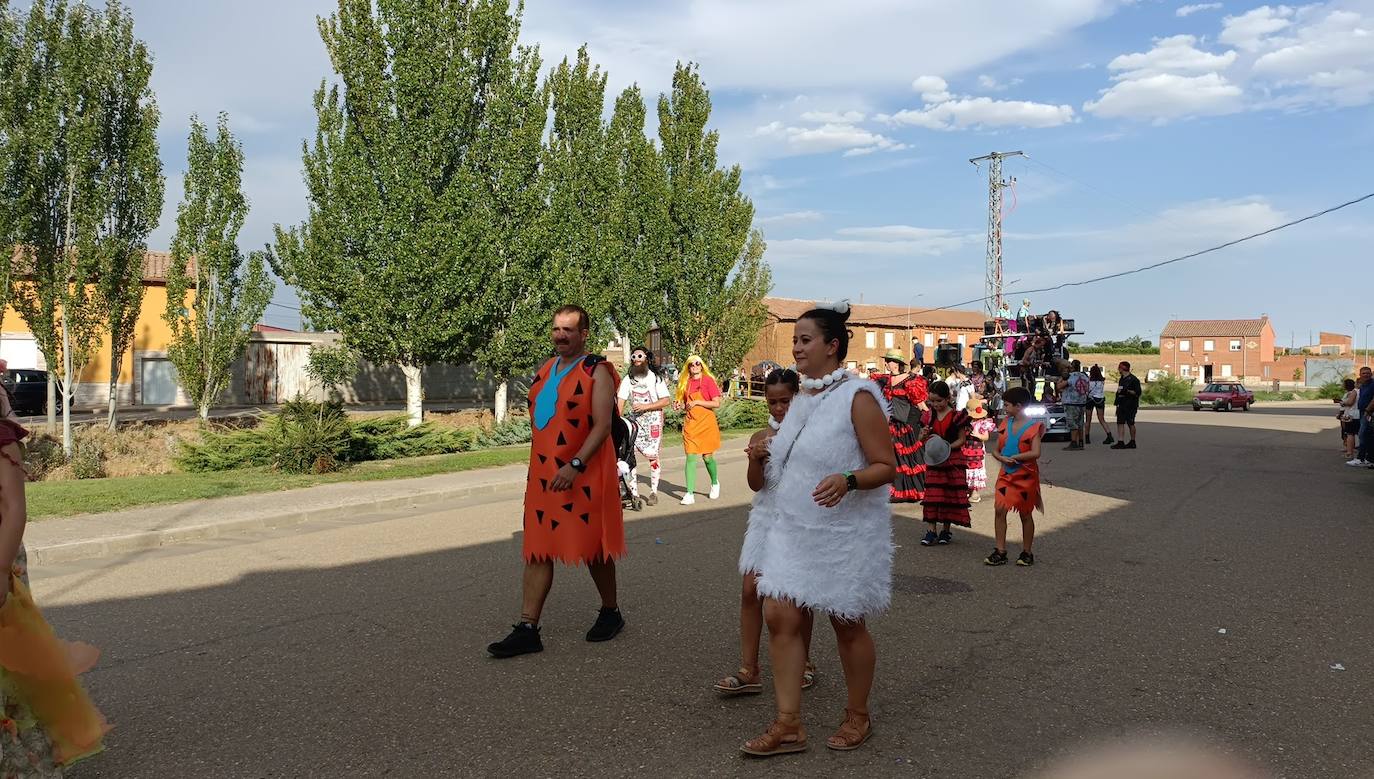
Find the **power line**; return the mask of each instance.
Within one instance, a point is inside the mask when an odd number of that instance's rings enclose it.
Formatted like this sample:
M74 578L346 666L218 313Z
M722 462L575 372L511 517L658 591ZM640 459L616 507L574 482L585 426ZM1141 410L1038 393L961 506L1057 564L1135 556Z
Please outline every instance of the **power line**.
M1140 273L1195 258L1278 232L1285 229L1307 222L1374 198L1374 192L1365 195L1273 227L1197 251L1135 268L1083 280L1067 282L1042 288L1018 290L1018 294L1026 294L1057 291L1065 288L1084 286ZM941 306L912 311L907 314L868 318L874 321L896 319L911 315L940 311L986 301L987 296Z

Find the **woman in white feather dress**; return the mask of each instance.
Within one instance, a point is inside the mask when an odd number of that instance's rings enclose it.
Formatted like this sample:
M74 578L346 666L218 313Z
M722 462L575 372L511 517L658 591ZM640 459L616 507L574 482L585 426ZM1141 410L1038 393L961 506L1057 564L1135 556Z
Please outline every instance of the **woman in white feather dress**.
M751 523L740 566L758 572L757 590L764 599L777 706L776 719L765 733L740 747L747 754L764 757L807 749L807 735L800 718L801 686L806 657L801 635L804 608L828 615L835 631L848 693L844 722L825 744L835 750L854 750L863 744L872 732L867 705L875 668L875 648L864 619L885 609L890 601L892 542L888 489L895 470L895 456L882 393L875 383L851 376L843 367L848 347L848 305L841 303L809 310L796 323L792 351L804 384L771 444L766 472L774 503L766 522Z

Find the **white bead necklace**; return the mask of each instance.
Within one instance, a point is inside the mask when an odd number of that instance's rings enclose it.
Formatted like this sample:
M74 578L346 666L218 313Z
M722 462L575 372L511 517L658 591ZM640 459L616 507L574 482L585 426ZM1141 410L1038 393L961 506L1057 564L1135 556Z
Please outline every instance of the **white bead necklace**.
M770 417L768 421L770 428L774 431L778 431L781 426L781 422L771 417Z
M826 388L837 382L842 381L848 374L847 369L841 367L819 378L802 377L800 383L803 388L811 390L821 390Z

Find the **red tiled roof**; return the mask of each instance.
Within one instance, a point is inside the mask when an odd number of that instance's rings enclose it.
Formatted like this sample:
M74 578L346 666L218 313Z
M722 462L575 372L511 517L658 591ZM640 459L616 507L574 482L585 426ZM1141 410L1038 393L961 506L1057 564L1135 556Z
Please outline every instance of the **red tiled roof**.
M143 282L160 284L166 282L168 270L172 257L170 252L147 251L144 256L143 271ZM14 261L16 265L16 271L20 270L23 256L21 247L14 247ZM188 271L194 273L194 258Z
M1266 316L1258 319L1214 320L1170 320L1161 333L1161 337L1238 336L1245 337L1257 337L1261 335L1268 320Z
M982 331L986 317L983 312L954 309L932 311L917 307L909 308L902 306L853 303L851 307L850 324L872 325L888 327L906 327L909 320L911 327L961 329ZM782 321L794 321L807 311L815 307L815 301L770 297L763 300L771 315Z

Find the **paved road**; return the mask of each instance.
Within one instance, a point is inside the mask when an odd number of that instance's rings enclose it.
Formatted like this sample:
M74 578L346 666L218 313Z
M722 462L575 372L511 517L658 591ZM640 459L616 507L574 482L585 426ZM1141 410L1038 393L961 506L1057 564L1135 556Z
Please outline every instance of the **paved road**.
M806 697L804 715L817 741L811 752L759 765L739 759L734 748L770 720L769 699L718 700L707 687L736 664L736 557L746 518L742 468L726 468L722 501L647 510L628 525L630 555L620 570L628 628L617 641L593 646L580 638L595 616L594 589L581 571L559 570L545 622L546 652L506 662L486 659L483 645L503 635L518 606L518 505L505 499L416 515L379 515L35 571L38 596L62 634L95 642L107 652L89 684L115 726L106 754L74 771L76 777L539 776L835 775L1011 778L1103 736L1180 731L1210 738L1288 778L1364 776L1374 744L1374 608L1369 573L1374 551L1374 473L1341 467L1329 406L1223 414L1151 410L1142 415L1143 449L1068 453L1051 445L1045 469L1052 482L1034 569L983 567L991 521L987 503L976 510L975 529L947 548L921 548L918 523L898 520L895 607L873 624L880 654L872 743L846 756L820 748L844 707L842 678L829 636L818 626L819 685Z

